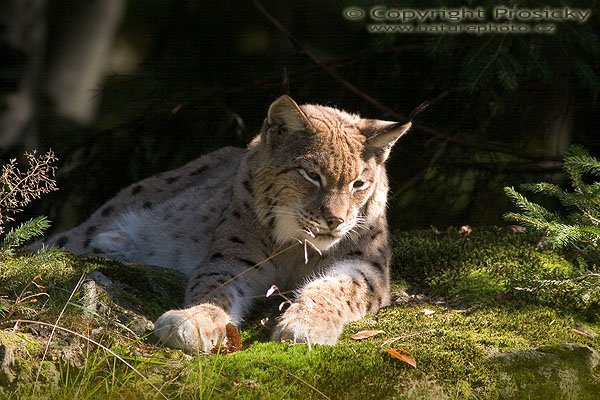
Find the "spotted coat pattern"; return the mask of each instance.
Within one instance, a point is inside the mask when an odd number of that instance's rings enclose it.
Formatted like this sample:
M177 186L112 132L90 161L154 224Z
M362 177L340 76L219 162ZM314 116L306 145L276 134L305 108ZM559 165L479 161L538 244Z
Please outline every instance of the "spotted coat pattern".
M394 143L410 128L410 124L364 119L334 108L315 105L298 105L287 95L272 102L260 133L246 149L226 148L204 156L178 169L148 178L123 190L79 226L44 240L45 245L56 245L79 254L94 253L110 258L177 269L189 277L184 308L165 312L155 323L155 334L167 345L190 351L209 351L225 338L225 324L239 325L258 300L274 285L293 300L279 317L273 331L273 339L320 344L335 344L345 324L357 320L389 303L389 275L390 253L385 212L388 188L384 164Z

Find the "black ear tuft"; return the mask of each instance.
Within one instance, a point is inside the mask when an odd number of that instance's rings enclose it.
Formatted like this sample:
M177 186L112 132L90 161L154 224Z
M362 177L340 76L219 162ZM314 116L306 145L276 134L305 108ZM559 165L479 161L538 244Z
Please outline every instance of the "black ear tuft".
M425 111L431 104L435 102L434 100L428 100L424 102L420 104L420 105L410 112L408 119L411 121L419 114Z

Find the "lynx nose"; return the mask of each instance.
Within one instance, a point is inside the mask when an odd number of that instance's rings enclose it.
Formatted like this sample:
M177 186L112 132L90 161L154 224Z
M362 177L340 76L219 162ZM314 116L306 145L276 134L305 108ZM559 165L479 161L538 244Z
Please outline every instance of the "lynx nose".
M330 216L325 218L328 226L330 230L334 230L345 221L341 218L334 216Z

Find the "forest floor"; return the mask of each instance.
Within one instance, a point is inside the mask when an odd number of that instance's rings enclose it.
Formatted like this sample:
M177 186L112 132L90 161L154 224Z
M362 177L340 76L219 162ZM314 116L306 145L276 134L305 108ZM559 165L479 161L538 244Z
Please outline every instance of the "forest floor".
M182 307L184 280L182 276L156 268L74 256L54 249L34 254L27 252L0 256L0 399L229 399L233 398L284 399L596 399L600 390L600 281L577 256L555 252L529 233L516 233L507 228L464 228L439 232L435 230L394 234L393 304L360 321L347 326L337 346L311 346L269 342L269 329L259 322L266 316L259 313L241 329L242 351L195 356L160 346L151 334L153 320L170 307ZM365 339L352 338L358 333Z

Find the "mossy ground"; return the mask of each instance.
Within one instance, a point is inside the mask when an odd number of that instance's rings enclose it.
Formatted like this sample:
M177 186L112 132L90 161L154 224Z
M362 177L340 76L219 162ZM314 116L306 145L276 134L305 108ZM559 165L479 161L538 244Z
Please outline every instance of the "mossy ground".
M182 304L182 277L159 269L76 257L55 251L34 255L23 254L0 261L0 365L0 398L17 399L40 398L113 399L180 398L184 399L239 398L476 399L594 399L600 391L600 369L598 357L600 326L598 315L599 286L538 284L542 282L563 282L583 271L577 260L538 246L536 238L499 229L476 229L469 235L455 231L404 233L394 235L394 305L347 327L337 347L268 343L268 331L258 322L249 322L242 332L244 351L228 354L190 356L157 345L143 322L155 319L163 310ZM390 348L407 351L417 360L416 369L384 352ZM383 334L361 341L351 340L351 333L366 330L384 330ZM93 271L99 284L91 288L79 279ZM15 323L17 319L40 321L51 325ZM54 322L59 324L43 358Z

